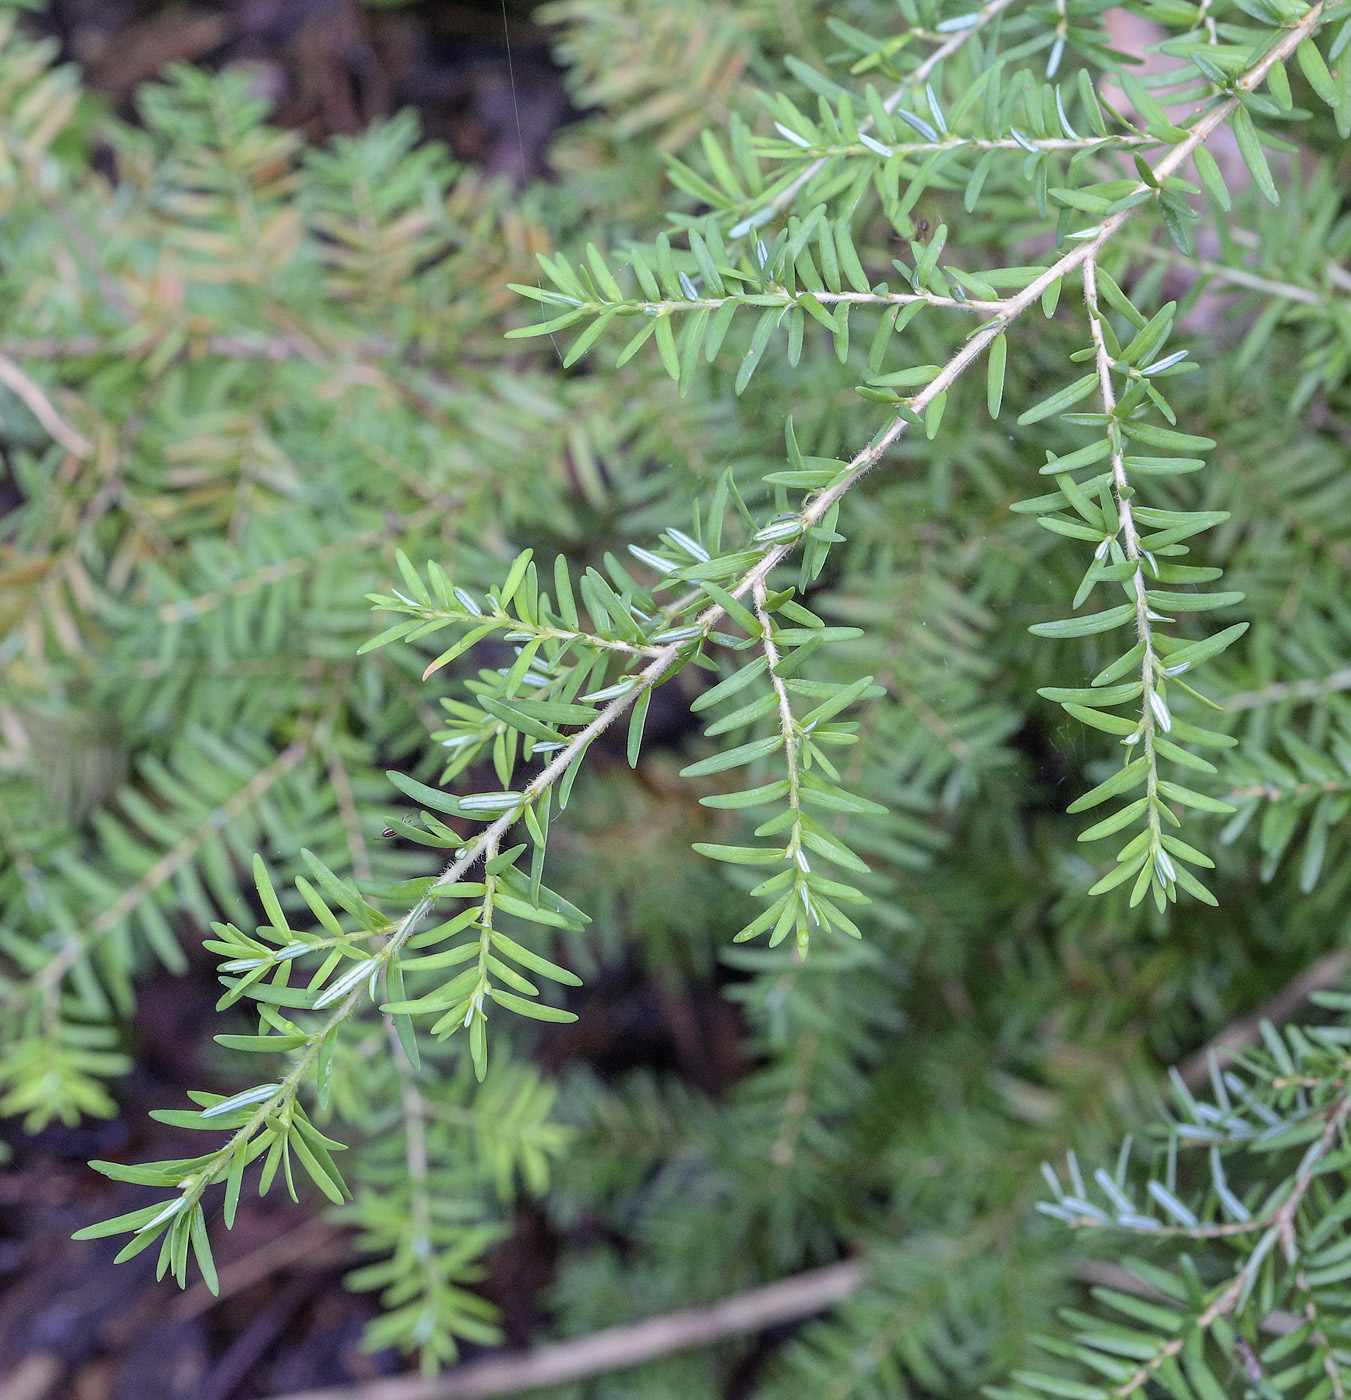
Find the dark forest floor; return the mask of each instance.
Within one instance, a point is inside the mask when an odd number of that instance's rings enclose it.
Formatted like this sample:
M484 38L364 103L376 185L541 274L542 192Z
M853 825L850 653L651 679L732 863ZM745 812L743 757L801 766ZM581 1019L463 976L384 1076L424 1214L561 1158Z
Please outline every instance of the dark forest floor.
M531 21L529 0L421 0L389 6L349 0L49 0L43 25L60 38L67 56L83 66L87 82L120 109L129 112L136 87L174 62L247 67L259 92L275 102L275 119L314 140L355 130L411 104L421 111L426 136L446 141L458 157L494 174L520 179L543 173L543 150L555 129L570 115L560 75L550 62L548 31Z
M345 1229L325 1218L321 1201L297 1206L285 1200L242 1197L235 1227L214 1240L222 1290L216 1299L197 1281L183 1293L170 1281L154 1280L154 1249L116 1266L112 1260L125 1239L72 1242L73 1231L143 1204L136 1187L108 1181L85 1165L89 1159L141 1160L185 1156L200 1148L191 1132L155 1123L148 1110L186 1102L185 1090L212 1083L206 1057L218 987L211 958L201 955L185 978L162 974L142 988L130 1038L136 1067L118 1089L123 1114L114 1121L90 1120L78 1129L50 1128L33 1138L6 1123L4 1137L14 1156L0 1175L0 1400L254 1400L327 1385L352 1384L405 1369L395 1353L367 1354L360 1349L360 1329L378 1310L372 1296L345 1291L341 1276L359 1260ZM674 1071L708 1092L719 1093L743 1070L735 1012L711 987L673 996L628 969L614 968L595 978L568 1034L545 1040L540 1057L551 1070L582 1058L605 1074L641 1063ZM558 1244L541 1213L520 1209L512 1236L490 1253L482 1290L498 1306L508 1345L529 1346L541 1324L541 1294Z

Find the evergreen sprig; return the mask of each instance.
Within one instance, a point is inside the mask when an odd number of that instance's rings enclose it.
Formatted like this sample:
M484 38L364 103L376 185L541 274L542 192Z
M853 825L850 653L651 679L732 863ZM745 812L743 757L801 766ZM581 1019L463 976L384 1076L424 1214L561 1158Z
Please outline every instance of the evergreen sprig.
M1058 1172L1046 1170L1055 1199L1041 1204L1045 1213L1078 1229L1166 1243L1170 1263L1129 1257L1114 1286L1096 1287L1096 1312L1066 1311L1071 1335L1048 1344L1050 1352L1096 1378L1088 1383L1042 1372L1019 1372L1016 1386L990 1388L995 1397L1074 1394L1088 1400L1131 1396L1155 1384L1174 1394L1223 1394L1238 1381L1247 1394L1340 1394L1344 1373L1346 1244L1340 1227L1346 1213L1346 1143L1351 1104L1346 1078L1346 1027L1318 1026L1282 1032L1263 1024L1263 1049L1242 1056L1241 1067L1223 1068L1211 1057L1212 1100L1199 1100L1175 1077L1178 1117L1169 1126L1158 1166L1140 1184L1133 1180L1131 1143L1125 1143L1113 1171L1097 1168L1090 1188L1073 1156L1068 1163L1069 1190ZM1346 997L1322 998L1344 1011ZM1188 1157L1204 1158L1189 1170Z
M1133 78L1089 0L965 9L917 0L820 17L806 0L739 6L555 4L578 92L609 110L559 138L560 186L524 198L485 188L401 118L317 152L272 129L239 78L181 72L145 93L139 127L98 120L118 169L113 188L84 156L74 76L10 30L0 48L4 286L16 325L0 359L1 417L20 498L3 540L4 905L4 1106L33 1125L109 1111L137 975L209 926L223 984L221 1060L245 1087L160 1116L223 1137L195 1158L99 1169L156 1191L151 1204L82 1233L123 1234L182 1282L192 1256L212 1283L208 1212L221 1185L227 1229L246 1181L327 1195L377 1258L351 1278L385 1303L368 1340L418 1352L429 1371L497 1333L473 1282L515 1199L541 1194L592 1243L564 1250L559 1325L585 1328L862 1249L869 1265L861 1297L778 1357L766 1393L965 1393L996 1378L1051 1315L1073 1246L1025 1231L1035 1160L1098 1148L1147 1105L1152 1064L1326 943L1347 809L1345 493L1339 442L1280 416L1344 413L1346 227L1329 149L1351 119L1344 7L1276 0L1141 5L1177 68ZM1136 1232L1149 1248L1214 1251L1168 1270L1149 1260L1050 1343L1064 1370L1018 1372L1017 1395L1198 1394L1340 1394L1345 1028L1270 1031L1242 1077L1216 1069L1213 1106L1185 1093L1158 1171L1055 1180L1054 1221ZM557 1090L525 1061L542 1024L575 1020L598 957L638 945L666 986L728 963L756 1064L717 1102L643 1074L601 1088L577 1070ZM655 725L667 681L708 725L675 759ZM623 147L631 131L659 132L678 204L659 235L652 150ZM1236 351L1203 365L1198 342L1217 299L1243 323ZM654 1394L712 1392L706 1358L653 1372ZM1048 686L1054 651L1025 635L1068 640L1088 685ZM1107 873L1088 871L1080 841L1125 838ZM1067 778L1071 814L1122 799L1084 832L1062 819ZM1203 631L1190 614L1244 605L1246 618ZM727 106L723 132L703 129L709 79ZM1185 895L1226 905L1224 938ZM1195 834L1208 814L1233 816L1217 843ZM1037 692L1083 727L1054 732ZM1026 500L1032 463L1056 490ZM1228 131L1239 163L1206 154ZM1246 888L1254 845L1267 892Z

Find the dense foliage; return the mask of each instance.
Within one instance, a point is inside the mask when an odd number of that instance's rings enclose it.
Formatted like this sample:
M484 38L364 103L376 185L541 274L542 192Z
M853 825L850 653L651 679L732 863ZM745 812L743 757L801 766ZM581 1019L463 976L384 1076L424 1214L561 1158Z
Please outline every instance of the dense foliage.
M99 1169L151 1188L145 1208L106 1224L182 1280L245 1189L318 1189L360 1227L388 1311L369 1337L441 1364L494 1333L491 1310L467 1285L521 1196L540 1196L562 1243L552 1312L567 1335L858 1253L867 1283L763 1366L757 1395L1017 1394L1342 1395L1350 1359L1347 998L1332 992L1318 1029L1267 1029L1240 1066L1166 1080L1162 1071L1341 939L1351 790L1351 516L1344 136L1351 125L1351 10L1296 0L1139 0L1127 7L1159 40L1141 77L1115 48L1098 2L563 0L545 8L586 118L557 138L557 183L521 196L485 186L401 119L313 151L269 126L243 75L178 72L142 94L138 124L113 122L12 25L0 50L1 410L14 501L0 536L4 1109L31 1127L111 1112L139 976L200 946L221 959L220 1081L244 1086L160 1115L205 1133L200 1157ZM582 1010L598 970L631 957L670 992L715 981L740 1010L749 1068L718 1098L660 1072L542 1074L532 1059ZM592 1395L716 1395L722 1357L709 1351L589 1385ZM1077 1298L1084 1244L1119 1262L1124 1233L1136 1257Z

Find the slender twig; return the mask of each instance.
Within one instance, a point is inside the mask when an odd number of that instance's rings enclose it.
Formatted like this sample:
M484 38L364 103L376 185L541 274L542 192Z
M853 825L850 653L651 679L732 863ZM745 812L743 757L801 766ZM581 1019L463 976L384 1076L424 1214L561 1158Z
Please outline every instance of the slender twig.
M1226 795L1226 799L1233 804L1254 798L1278 801L1304 797L1314 794L1324 793L1333 794L1347 792L1351 787L1351 781L1334 779L1315 782L1298 782L1287 784L1261 781L1236 785Z
M1236 1052L1259 1039L1263 1021L1278 1025L1287 1021L1305 1005L1314 992L1336 985L1351 968L1351 951L1335 950L1325 955L1297 976L1258 1009L1235 1020L1206 1045L1182 1061L1177 1071L1188 1088L1196 1089L1209 1081L1212 1062L1222 1066L1233 1060Z
M779 285L771 284L761 289L737 295L693 297L664 300L583 301L560 292L544 291L539 293L539 299L575 310L598 315L626 308L632 315L667 316L680 312L716 310L729 303L762 307L780 305L786 308L800 304L800 293ZM919 304L948 309L989 314L998 314L1006 304L999 300L959 299L925 291L899 293L811 291L812 299L823 305L861 305L893 308Z
M89 441L66 423L41 387L17 364L6 355L0 353L0 382L23 402L49 436L68 452L83 460L93 455L94 447Z
M770 616L766 608L767 591L763 582L756 586L754 597L755 612L762 629L761 643L767 664L767 674L776 697L788 782L787 800L793 815L793 824L783 859L797 867L802 858L801 777L797 727L786 685L778 673L780 654L772 633ZM770 1152L770 1160L783 1169L791 1164L801 1120L808 1106L811 1074L820 1040L818 1029L810 1027L799 1036L794 1057L791 1087L785 1101L783 1123ZM795 868L796 887L805 905L807 892L801 882L801 871Z
M1293 682L1273 684L1225 697L1223 704L1226 711L1237 711L1264 707L1290 700L1318 699L1330 693L1351 690L1351 668L1345 668L1323 678L1308 678Z
M1114 420L1117 402L1111 376L1112 358L1106 346L1097 291L1097 262L1095 254L1083 262L1083 286L1103 410L1110 423L1112 494L1117 512L1123 552L1133 568L1130 584L1134 594L1136 636L1141 648L1140 742L1146 763L1146 794L1149 841L1140 880L1154 878L1155 867L1161 867L1165 878L1173 875L1170 857L1163 851L1158 787L1157 730L1167 710L1157 691L1158 668L1145 575L1145 555L1133 513L1120 427Z
M1018 137L965 137L954 134L942 140L906 142L843 142L826 146L811 146L811 151L822 159L873 154L883 156L913 157L948 151L972 150L981 152L1001 150L1009 151L1090 154L1102 151L1156 149L1163 145L1163 141L1143 136L1113 135L1086 137L1026 137L1020 133ZM790 152L799 151L805 156L807 149L786 141L782 144Z
M653 1358L807 1318L847 1299L863 1279L860 1265L847 1261L794 1276L699 1307L661 1315L636 1324L611 1328L521 1355L506 1355L462 1366L434 1378L402 1376L349 1386L327 1387L296 1393L274 1400L479 1400L552 1386L633 1366Z
M1124 239L1120 245L1130 252L1154 261L1188 269L1210 278L1259 292L1274 298L1293 301L1308 305L1324 306L1329 304L1330 299L1305 286L1272 279L1242 268L1211 260L1186 257L1170 246L1161 246L1134 239Z
M801 848L801 770L798 729L787 688L778 672L781 657L773 635L770 616L766 608L767 591L763 579L754 587L754 610L761 629L761 647L766 660L767 676L776 698L788 785L787 799L793 815L793 827L784 855L785 861L797 863Z

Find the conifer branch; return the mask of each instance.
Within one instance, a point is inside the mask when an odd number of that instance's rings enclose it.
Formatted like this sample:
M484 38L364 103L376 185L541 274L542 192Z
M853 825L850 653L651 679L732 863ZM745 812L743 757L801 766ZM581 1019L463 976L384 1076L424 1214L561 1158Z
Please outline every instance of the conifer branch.
M66 936L57 951L34 978L50 1021L58 1017L61 987L74 965L89 954L90 949L124 922L147 899L196 857L203 843L255 804L276 784L309 756L313 742L312 731L292 742L269 763L252 775L228 800L212 810L172 848L162 854L133 884L129 886L109 905L100 911L80 934Z
M1340 1096L1326 1113L1326 1126L1305 1156L1288 1192L1278 1206L1261 1222L1263 1237L1236 1272L1194 1321L1195 1332L1202 1335L1235 1311L1252 1291L1261 1262L1275 1244L1293 1255L1293 1234L1295 1218L1316 1178L1321 1164L1339 1140L1351 1110L1351 1097L1343 1081ZM1114 1400L1125 1400L1158 1376L1160 1369L1182 1353L1188 1337L1184 1334L1169 1339L1154 1355L1110 1392Z
M808 0L723 14L714 0L560 0L565 46L601 74L629 17L640 124L699 124L686 76L714 72L730 113L747 110L736 66L750 58L778 134L759 139L738 114L671 175L687 202L653 243L543 257L543 334L577 326L565 364L622 327L616 372L561 376L538 354L500 358L501 274L541 238L524 202L460 177L406 116L302 156L233 77L181 73L150 91L134 135L99 117L119 163L116 200L60 133L78 89L23 41L0 42L0 125L20 178L1 181L18 358L58 359L63 422L122 425L86 463L23 433L6 457L21 498L4 553L5 673L0 946L18 969L0 995L0 1106L34 1126L104 1112L143 951L176 967L181 908L212 928L226 995L256 1019L222 1046L269 1057L256 1085L156 1116L210 1136L201 1156L97 1168L159 1199L86 1232L160 1245L160 1270L215 1286L205 1206L220 1185L229 1229L242 1187L313 1187L343 1207L371 1261L348 1282L382 1294L369 1345L404 1347L431 1369L495 1335L474 1271L517 1200L541 1194L570 1130L548 1120L557 1091L588 1145L569 1159L566 1209L635 1219L634 1255L671 1296L729 1270L790 1269L837 1246L865 1254L869 1279L832 1318L776 1350L763 1393L856 1398L883 1378L966 1394L1072 1271L1066 1232L1021 1237L1030 1163L1129 1115L1156 1041L1181 1035L1201 985L1216 1008L1258 997L1267 925L1286 919L1291 947L1316 947L1344 848L1351 766L1340 681L1347 617L1337 571L1349 522L1337 440L1348 369L1336 291L1350 246L1322 112L1280 191L1263 154L1311 93L1351 128L1346 29L1312 38L1341 8L1262 0L1175 20L1176 74L1134 81L1090 0L906 9L907 29L878 40L831 14L849 76L805 53L767 80ZM1279 1029L1243 1019L1204 1062L1214 1100L1197 1101L1186 1065L1159 1152L1123 1149L1114 1172L1069 1166L1040 1207L1061 1223L1147 1235L1155 1265L1107 1278L1127 1322L1065 1317L1051 1376L1020 1372L1005 1395L1105 1400L1148 1361L1172 1393L1342 1385L1337 1196L1345 1189L1346 1026ZM499 1049L497 1016L575 1021L570 961L661 929L659 971L724 941L754 1057L716 1104L659 1075L551 1082ZM1086 639L1119 627L1128 647L1083 689L1039 692L1125 744L1125 764L1042 723L1048 782L1063 764L1115 771L1069 810L1141 787L1082 837L1140 826L1097 891L1134 875L1175 929L1165 957L1135 956L1158 923L1087 912L1076 828L1033 796L1020 728L1048 657L1021 632L1063 567L1007 514L1010 485L1033 471L1057 490L1011 508L1093 552L1068 617L1032 633ZM1209 939L1172 856L1214 865L1167 829L1229 795L1221 846L1249 834L1268 879L1300 835L1299 873L1251 901L1245 848L1220 864L1217 892L1241 903L1222 940ZM1143 309L1175 262L1256 314L1226 372L1187 389L1200 349L1163 351L1177 308ZM639 224L609 113L565 137L576 185L540 195L557 247L581 246L614 187ZM618 1251L564 1242L559 1277L584 1327L630 1284ZM447 556L375 603L395 624L367 646L366 578L385 547L420 530ZM690 786L669 802L671 736L651 692L686 666L718 673L689 700L706 738L675 739ZM1242 717L1226 734L1188 724L1183 674L1239 639L1223 678ZM1177 562L1225 516L1207 547L1252 593L1254 620L1208 634L1185 618L1243 597L1197 589L1221 569ZM1186 510L1206 431L1221 381L1239 408L1201 494L1226 510ZM512 539L589 547L600 519L616 553L548 577ZM289 878L275 886L261 855L248 933L213 916L239 909L238 861L266 845ZM239 789L300 735L310 756L227 822ZM1013 435L1001 415L1067 358L1086 372L1021 414ZM415 808L366 842L383 768ZM1234 196L1222 252L1197 264L1191 228ZM1202 147L1227 122L1253 183L1222 173ZM856 481L900 454L917 468L868 484L874 509L839 510ZM1138 210L1159 217L1179 254L1133 244ZM890 415L847 462L859 432L854 389ZM548 868L549 825L572 799L583 811ZM1295 408L1318 407L1297 445L1276 412L1291 386ZM699 1219L699 1173L717 1175L719 1229ZM597 746L625 717L631 778ZM1213 795L1168 782L1164 761L1212 775ZM930 217L962 202L960 257ZM319 1123L357 1135L344 1174ZM1124 90L1129 120L1098 99L1097 72ZM762 442L793 401L785 461ZM1262 1310L1222 1293L1246 1266ZM683 865L690 847L756 878ZM1081 278L1088 321L1054 311ZM962 377L980 363L991 429ZM1351 1013L1351 997L1319 980L1318 1004ZM1199 751L1242 743L1222 771ZM456 663L456 693L424 681ZM904 1132L889 1128L904 1073Z
M972 38L981 32L1013 4L1015 0L989 0L970 18L970 22L953 29L930 55L917 66L883 101L883 107L889 114L896 110L909 92L924 85L935 70ZM822 156L814 159L771 199L744 221L747 225L746 232L761 225L792 203L800 192L826 165L828 157ZM871 131L874 124L870 118L861 118L858 125L860 132ZM739 225L728 234L735 239L742 231Z
M1131 214L1129 207L1105 219L1092 236L1080 242L1005 303L999 315L977 330L927 385L907 401L908 414L896 417L837 474L836 480L813 496L788 526L776 527L774 541L762 547L758 558L727 591L732 599L763 597L769 574L878 462L912 422L966 371L1015 318L1035 304L1049 287L1075 268L1088 264ZM608 700L596 716L561 748L503 812L453 856L438 880L399 923L396 932L365 966L372 979L386 967L436 900L438 888L455 886L476 862L490 860L521 815L565 776L594 741L693 650L689 637L649 651L647 664L627 681L622 692ZM319 1031L313 1032L285 1080L212 1159L210 1168L193 1178L192 1205L241 1144L248 1142L267 1117L289 1102L330 1036L363 1002L364 975L345 994ZM1233 96L1203 115L1152 172L1156 182L1178 167L1239 105ZM1323 8L1320 3L1282 38L1237 84L1247 90L1259 83L1271 66L1292 51L1316 27ZM727 614L727 605L714 601L697 615L691 629L704 639ZM1136 188L1145 193L1153 186L1142 179Z

